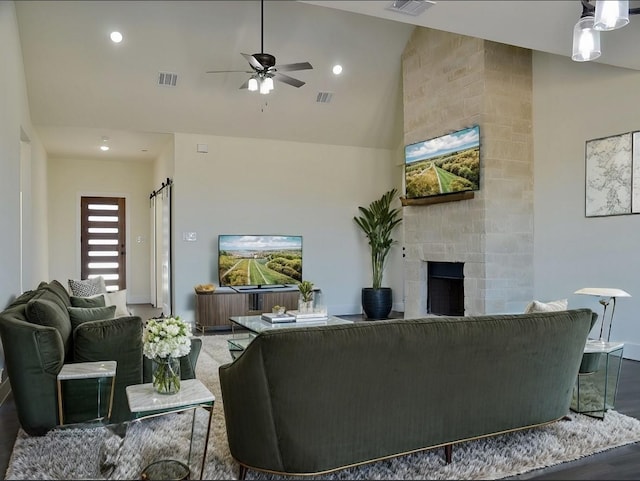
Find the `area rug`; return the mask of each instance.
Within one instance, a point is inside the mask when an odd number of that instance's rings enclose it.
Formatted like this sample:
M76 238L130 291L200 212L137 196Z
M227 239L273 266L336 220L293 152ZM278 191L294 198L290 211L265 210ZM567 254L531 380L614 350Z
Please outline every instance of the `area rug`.
M603 421L572 413L569 420L557 422L547 426L460 444L453 447L453 463L445 465L442 448L377 462L324 475L321 479L497 479L516 475L573 460L640 440L640 421L610 410ZM55 430L42 437L30 437L20 429L5 477L5 479L138 479L145 466L158 459L169 458L183 460L188 459L192 420L192 411L133 422L127 426L125 435L123 426L101 427L86 427ZM222 401L218 378L218 366L231 361L227 346L228 335L203 336L203 348L196 371L197 376L216 396L212 427L203 479L237 479L238 467L230 455L226 437ZM208 412L199 408L195 413L195 427L191 465L191 479L199 478ZM246 479L305 479L249 471Z

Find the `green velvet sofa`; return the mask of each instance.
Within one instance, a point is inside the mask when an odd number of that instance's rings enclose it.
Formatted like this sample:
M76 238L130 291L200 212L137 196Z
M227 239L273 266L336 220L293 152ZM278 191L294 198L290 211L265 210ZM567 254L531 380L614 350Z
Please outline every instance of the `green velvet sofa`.
M568 414L573 390L588 334L597 316L589 308L563 311L526 314L464 317L431 317L419 319L360 322L349 325L285 328L260 333L236 360L219 368L222 397L229 445L232 456L240 465L240 477L244 479L247 469L293 475L316 475L356 465L426 449L443 447L448 463L455 443L553 422Z
M59 281L41 282L36 289L25 292L10 303L0 314L0 335L4 351L7 372L21 426L29 435L42 435L59 424L57 385L57 375L65 363L116 360L117 366L111 422L120 422L132 419L124 389L128 385L151 381L151 362L142 355L143 320L137 316L129 316L84 322L73 309L68 291ZM97 417L98 391L96 379L66 381L62 383L64 424L83 422ZM202 339L192 338L191 353L181 359L181 378L195 378L195 368L201 347ZM109 389L102 389L101 406L107 406L109 401Z

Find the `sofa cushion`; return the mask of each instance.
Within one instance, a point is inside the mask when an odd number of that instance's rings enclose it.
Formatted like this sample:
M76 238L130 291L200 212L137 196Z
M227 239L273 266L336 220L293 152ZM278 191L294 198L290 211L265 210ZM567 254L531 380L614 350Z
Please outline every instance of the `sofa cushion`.
M34 298L27 302L26 309L27 320L32 323L44 326L53 327L57 329L62 339L65 350L65 354L69 352L72 330L69 315L66 309L62 309L59 304L52 300L44 298Z
M70 305L70 297L68 292L62 284L56 280L52 280L52 281L45 285L40 288L48 291L57 296L65 307Z
M104 293L99 295L88 297L70 296L71 307L83 308L102 307L106 306Z
M114 400L114 409L111 421L118 423L131 417L126 398L125 386L142 383L142 320L138 315L84 323L74 330L74 362L85 362L109 360L117 361L116 389ZM95 400L92 405L88 404L87 408L91 408L95 413Z
M113 319L116 310L115 306L103 306L101 307L69 307L67 308L69 315L72 328L72 331L81 324L85 322L92 321L109 319Z
M526 314L537 312L545 312L560 311L567 310L568 304L568 299L562 299L554 301L547 302L543 302L536 300L534 300L527 305L524 312Z
M104 293L105 299L105 305L110 306L116 306L115 317L131 316L131 315L127 307L126 289L121 290Z
M107 292L105 282L102 276L89 279L79 280L68 279L69 287L73 296L87 297Z

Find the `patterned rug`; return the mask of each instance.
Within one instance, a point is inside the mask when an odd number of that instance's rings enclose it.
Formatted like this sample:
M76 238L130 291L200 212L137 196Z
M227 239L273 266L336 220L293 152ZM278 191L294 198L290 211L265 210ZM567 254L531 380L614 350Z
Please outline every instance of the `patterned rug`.
M603 421L572 413L569 421L560 421L547 426L460 444L453 448L453 463L445 465L441 448L326 474L322 479L499 479L566 462L629 443L640 441L640 421L610 410ZM5 477L5 479L139 479L144 467L158 459L169 458L187 461L193 415L189 412L133 422L128 426L124 436L122 426L57 429L41 437L30 437L20 429ZM220 365L231 361L226 342L228 335L203 336L203 349L198 362L197 376L216 396L212 427L203 479L237 479L238 466L230 456L226 436L222 403L217 372ZM191 470L191 479L199 478L208 412L199 408L196 413ZM249 471L246 479L306 479L293 477L284 477Z

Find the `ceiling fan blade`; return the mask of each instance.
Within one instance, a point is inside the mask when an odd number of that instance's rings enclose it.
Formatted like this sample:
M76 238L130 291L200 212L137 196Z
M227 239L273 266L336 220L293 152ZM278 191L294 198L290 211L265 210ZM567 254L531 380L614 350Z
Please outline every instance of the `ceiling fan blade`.
M278 80L293 86L296 87L300 87L306 83L304 82L284 74L277 72L273 76Z
M300 70L313 69L312 65L308 62L299 62L301 63L296 63L280 65L275 65L274 69L275 68L278 71L296 71Z
M206 71L206 73L254 73L254 71L238 70L218 70L214 71Z
M239 88L240 89L246 89L248 88L248 84L249 80L248 78Z
M262 64L252 55L241 53L253 68L257 70L263 70L264 68Z

